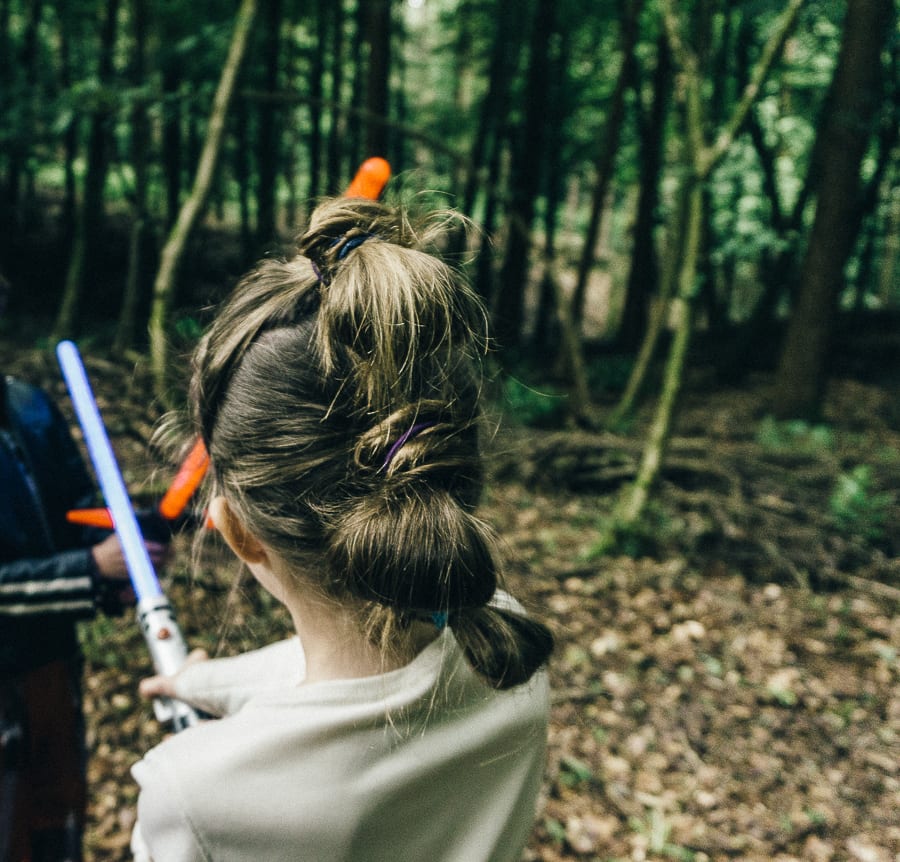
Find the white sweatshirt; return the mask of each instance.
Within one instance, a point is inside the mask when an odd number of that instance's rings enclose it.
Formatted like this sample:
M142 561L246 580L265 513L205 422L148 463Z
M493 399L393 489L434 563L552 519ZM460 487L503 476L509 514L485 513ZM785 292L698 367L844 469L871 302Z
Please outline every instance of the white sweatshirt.
M517 862L531 830L544 765L549 706L547 675L541 671L528 684L500 693L483 684L469 667L449 628L407 666L379 676L301 685L305 661L297 637L238 657L208 661L186 669L178 679L178 696L223 717L177 734L151 750L131 771L141 788L133 847L137 862L342 862Z

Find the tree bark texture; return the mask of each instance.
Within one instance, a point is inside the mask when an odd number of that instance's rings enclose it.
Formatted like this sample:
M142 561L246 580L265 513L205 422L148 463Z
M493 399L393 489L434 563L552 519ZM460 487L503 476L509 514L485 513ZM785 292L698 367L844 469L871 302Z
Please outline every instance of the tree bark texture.
M83 297L85 265L95 256L104 223L104 192L108 170L110 135L110 110L106 107L96 107L91 118L86 158L87 162L82 203L77 216L75 234L66 277L64 291L51 336L54 341L71 336L76 324L78 309ZM108 84L112 76L120 0L108 0L102 29L99 49L98 78L101 85Z
M374 118L381 118L385 120L389 117L389 87L391 64L391 43L392 5L390 0L369 0L363 5L366 9L365 26L365 38L369 48L368 73L366 77L367 109ZM365 144L365 157L379 156L385 158L389 157L388 142L388 128L386 123L374 119L367 124Z
M541 185L541 167L544 161L545 135L545 118L548 90L549 44L556 27L554 0L538 0L531 31L528 66L524 96L524 118L521 130L513 144L511 175L511 201L508 213L509 232L497 293L492 310L495 336L502 349L516 349L520 343L524 318L525 294L529 277L532 228L537 198Z
M638 34L638 21L644 0L634 0L623 7L621 27L622 61L610 103L609 111L594 165L595 181L592 197L590 215L578 268L577 277L572 299L573 317L579 327L583 319L588 283L595 261L595 250L615 161L619 148L619 140L625 117L625 95L636 79L637 70L634 52Z
M162 403L167 403L166 372L168 356L166 332L166 325L174 297L178 268L189 238L201 215L209 194L221 146L228 110L241 64L245 54L256 11L256 0L242 0L237 16L229 50L218 85L207 127L205 141L199 161L192 191L182 207L161 254L160 266L154 283L153 298L150 321L150 353L155 392Z
M280 141L278 115L274 100L266 99L259 104L257 151L257 169L258 173L256 243L258 253L262 253L277 237L277 188L280 158ZM265 0L264 12L265 24L263 36L263 54L265 58L264 77L264 91L273 95L279 91L281 44L280 32L282 13L280 0Z
M815 217L801 271L799 294L791 318L777 372L773 410L778 418L816 419L820 413L826 378L826 363L840 292L844 282L844 266L855 242L858 226L857 211L860 188L860 164L870 139L881 87L881 52L891 28L894 0L849 0L838 62L835 70L830 111L821 130L821 175Z

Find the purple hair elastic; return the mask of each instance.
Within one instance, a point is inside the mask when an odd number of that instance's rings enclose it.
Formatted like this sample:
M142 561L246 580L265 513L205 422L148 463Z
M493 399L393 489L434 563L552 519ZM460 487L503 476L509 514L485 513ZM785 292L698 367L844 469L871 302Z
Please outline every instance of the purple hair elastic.
M388 451L381 468L382 471L386 470L389 465L398 452L408 441L427 429L434 426L437 423L433 421L426 421L414 425L401 435L393 444Z

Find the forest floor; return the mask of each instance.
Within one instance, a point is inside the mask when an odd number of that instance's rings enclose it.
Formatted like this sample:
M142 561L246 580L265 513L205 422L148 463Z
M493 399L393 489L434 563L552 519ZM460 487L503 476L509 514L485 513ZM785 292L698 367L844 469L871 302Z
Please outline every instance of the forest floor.
M512 590L554 628L558 644L549 670L554 691L547 771L527 860L781 860L899 862L900 850L900 386L897 379L837 379L831 383L823 424L776 423L766 417L772 379L761 374L732 390L689 383L646 532L632 537L628 553L593 558L591 549L618 487L634 470L645 416L625 435L503 426L496 440L484 513L501 531ZM150 669L136 625L129 615L84 626L86 706L91 747L88 862L126 861L137 793L128 767L163 734L148 706L136 699L136 681ZM214 543L192 568L188 536L180 536L166 586L189 642L223 655L268 641L289 630L283 611L249 584L232 592L235 569ZM147 369L87 356L87 366L119 457L136 498L150 502L171 475L153 467L147 444L156 417L146 399ZM14 347L7 337L0 347L3 368L48 386L68 412L64 389L48 354Z

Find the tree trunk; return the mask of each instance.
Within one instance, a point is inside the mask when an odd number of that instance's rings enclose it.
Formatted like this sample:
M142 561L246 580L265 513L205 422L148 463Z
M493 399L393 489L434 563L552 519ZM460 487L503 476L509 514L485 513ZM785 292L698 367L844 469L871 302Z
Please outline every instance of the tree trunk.
M7 130L12 132L8 148L6 184L4 200L5 217L0 227L4 234L2 241L14 249L14 239L24 221L21 193L25 176L28 170L28 158L30 149L33 144L33 130L36 118L36 102L38 89L37 74L39 31L43 14L43 0L34 0L28 6L25 16L21 53L9 70L11 83L18 77L20 84L18 91L20 102L17 106L11 105L14 119L8 122Z
M76 230L68 267L63 295L51 336L53 341L72 336L80 304L82 299L85 264L94 259L104 225L104 195L108 166L110 111L109 107L97 107L91 119L82 205L77 217ZM112 77L119 7L119 0L108 0L99 49L98 78L101 86L107 85Z
M595 550L605 553L621 531L630 529L642 516L652 487L658 476L667 449L693 327L693 307L697 292L698 261L704 216L703 207L703 186L713 169L727 152L744 123L774 62L781 52L788 35L795 22L803 0L790 0L763 49L749 82L727 121L719 127L712 143L706 143L706 109L697 55L683 43L681 25L673 0L664 0L662 11L666 35L674 58L684 78L683 93L685 124L685 170L688 184L684 253L679 269L677 293L673 307L678 317L665 368L663 387L635 481L624 490L613 516L602 533Z
M134 197L127 272L122 305L113 346L114 351L120 354L133 346L142 285L144 238L148 221L147 214L147 144L150 139L150 130L145 103L140 97L136 97L131 112L131 162L134 175ZM146 47L146 21L147 13L146 0L132 0L133 49L131 53L131 83L136 92L144 84Z
M170 49L163 61L162 76L163 104L162 139L162 156L166 195L166 227L171 228L176 221L180 207L182 163L182 134L181 129L182 109L180 89L181 83L181 73L180 60ZM180 34L169 32L164 25L162 35L163 40L175 40ZM162 24L166 24L166 16L162 16Z
M256 10L256 0L242 0L236 19L229 50L221 75L208 122L204 146L199 161L192 191L179 212L178 218L161 253L160 265L154 285L150 324L151 365L156 396L163 404L167 403L166 369L168 357L166 323L174 298L177 274L189 238L203 211L211 186L221 146L228 110L238 74L246 49Z
M542 177L540 167L543 163L545 152L545 114L547 110L549 47L556 29L554 0L538 0L532 25L527 76L525 87L523 127L513 146L510 182L509 231L503 265L500 273L497 298L493 308L494 333L501 349L514 350L519 346L524 322L525 294L529 278L532 224Z
M389 157L387 119L390 113L389 102L389 86L391 66L391 53L392 5L390 0L369 0L363 5L366 9L364 37L369 49L368 72L366 79L366 109L371 117L366 124L365 157L380 156L385 158Z
M487 195L484 212L481 222L481 232L482 240L476 260L476 271L474 279L475 289L484 302L489 308L493 297L494 283L494 255L493 236L496 225L499 203L497 191L500 187L500 180L502 168L501 159L503 148L503 141L499 136L494 139L488 162L486 183Z
M773 409L777 417L813 419L819 417L826 381L826 363L838 301L843 282L844 268L856 237L859 221L854 219L860 190L859 167L870 138L881 87L881 51L891 27L894 0L849 0L833 88L832 110L826 117L821 132L822 171L815 217L802 268L799 293L791 318L776 377Z
M259 106L257 150L256 162L258 171L256 245L259 255L277 238L276 194L280 156L280 139L277 120L277 107L274 98L263 99ZM265 0L265 29L263 41L263 55L265 59L264 92L272 96L278 93L281 49L280 29L281 25L281 0Z
M251 197L251 184L249 152L249 133L248 104L246 100L238 99L234 107L234 128L235 144L233 156L233 167L237 188L242 260L245 264L249 264L253 256L253 233L250 201Z
M895 308L900 306L900 262L900 182L895 181L888 204L887 226L881 263L878 295L885 308Z
M323 138L322 134L323 94L323 82L325 66L325 54L328 46L330 0L318 0L314 8L317 38L312 50L308 88L310 96L310 126L307 138L309 155L309 178L307 197L311 200L320 197L322 170Z
M626 286L624 306L616 340L621 349L632 352L641 342L648 325L650 297L659 292L659 266L655 235L666 118L671 80L671 66L670 55L665 38L661 36L657 43L657 59L654 73L652 103L647 120L641 123L638 158L640 166L640 185L629 274Z
M621 27L622 60L614 91L611 97L608 119L604 125L601 144L598 150L594 165L595 183L592 195L590 214L577 273L577 277L572 299L573 317L577 322L583 319L588 283L595 261L595 252L615 160L619 147L619 139L625 116L625 95L636 79L636 61L634 52L638 34L638 21L644 0L632 0L623 5Z
M487 89L481 104L478 121L469 154L469 162L466 168L460 209L463 214L473 218L476 199L481 187L481 178L493 151L492 146L504 124L510 101L508 91L512 65L510 61L518 37L511 32L516 10L520 7L512 0L498 0L495 13L496 22L487 77ZM454 236L451 247L451 254L461 254L466 234L463 229Z
M62 247L67 248L71 247L75 231L77 215L77 184L75 166L78 153L78 138L79 120L74 114L67 124L63 138L64 160L64 198L59 229ZM59 9L60 79L63 90L68 90L72 85L72 46L75 36L71 1L64 0Z
M544 232L544 264L531 343L535 355L553 356L557 351L561 318L557 311L557 300L565 296L556 277L556 235L558 224L558 210L564 194L564 173L561 159L564 148L562 131L566 117L566 75L570 44L569 31L560 33L559 42L550 59L549 68L550 96L548 100L547 127L547 142L544 178L545 205L543 214ZM561 368L570 370L581 361L569 356L558 363ZM580 355L580 339L575 339L575 345Z
M347 123L341 109L343 102L343 73L346 60L344 56L344 33L345 19L342 0L325 0L326 5L330 5L333 16L331 52L331 120L328 141L327 163L325 187L330 193L335 193L341 179L341 147Z
M685 255L686 231L689 218L690 195L689 185L686 180L678 189L674 214L669 220L669 237L664 260L664 268L656 305L652 312L628 380L617 405L607 418L605 424L614 430L633 414L638 397L645 385L659 341L668 321L671 301L675 291L681 263Z
M368 90L367 85L368 68L365 59L365 45L366 22L368 12L366 3L357 3L354 18L355 37L352 42L352 53L350 66L353 70L350 89L351 97L351 108L364 114L367 109ZM343 148L344 165L337 179L337 184L331 192L335 194L347 177L352 177L354 169L366 158L376 154L368 152L363 156L363 134L365 122L348 122L346 128L346 144Z
M677 319L674 335L664 373L662 390L635 481L621 502L616 519L620 525L635 523L643 513L651 489L657 478L670 435L674 413L684 374L684 369L693 328L692 318L699 254L702 240L703 202L702 186L696 180L688 192L688 220L685 232L684 256L679 276L679 285L674 307Z

